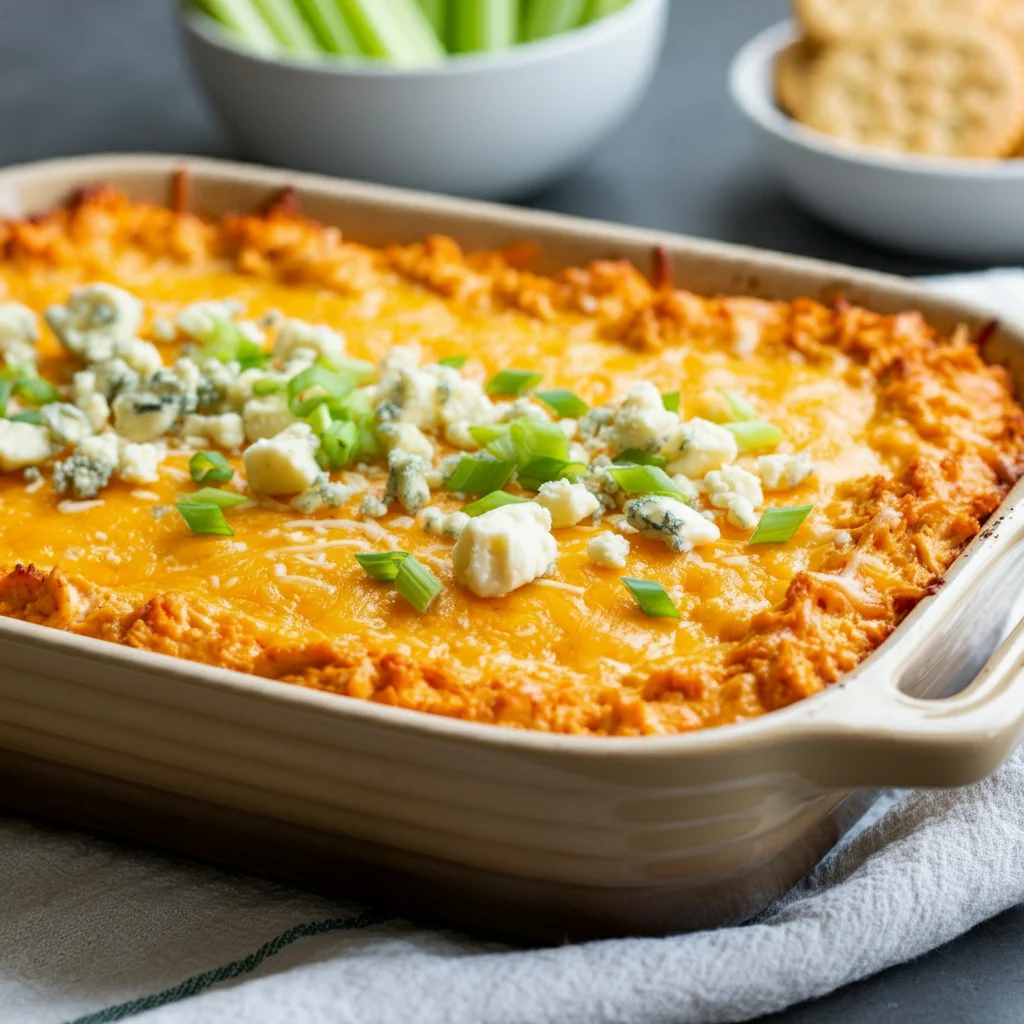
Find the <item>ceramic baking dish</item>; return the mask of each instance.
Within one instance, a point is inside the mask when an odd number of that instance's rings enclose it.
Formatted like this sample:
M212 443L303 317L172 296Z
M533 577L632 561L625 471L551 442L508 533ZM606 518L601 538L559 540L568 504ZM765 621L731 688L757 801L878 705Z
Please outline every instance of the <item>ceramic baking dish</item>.
M0 794L11 805L307 881L536 937L655 933L743 921L793 885L855 819L878 786L958 786L995 769L1016 745L1024 724L1024 626L1000 643L1012 619L1024 544L1024 487L1021 482L946 576L945 584L918 606L888 641L842 682L813 698L747 723L675 737L598 739L507 730L376 705L0 619ZM189 158L119 156L52 162L0 172L0 210L13 216L46 210L84 185L107 182L138 198L167 201L173 170L189 167L198 210L255 208L284 184L297 186L306 212L369 244L408 241L442 230L472 248L529 239L541 243L547 270L600 257L626 257L647 268L656 245L668 248L679 283L698 291L783 297L843 295L882 312L918 308L943 331L962 321L981 331L985 314L904 281L842 267L647 231L269 170ZM986 346L1024 384L1024 336L996 328Z

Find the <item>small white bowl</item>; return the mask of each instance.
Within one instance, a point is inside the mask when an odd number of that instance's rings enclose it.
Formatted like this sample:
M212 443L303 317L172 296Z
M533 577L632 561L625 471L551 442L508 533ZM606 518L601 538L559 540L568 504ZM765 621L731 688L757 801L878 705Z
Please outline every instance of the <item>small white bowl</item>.
M617 14L570 33L494 54L457 56L434 68L403 70L366 64L316 63L264 58L238 49L203 14L183 14L186 43L198 76L229 130L248 152L269 163L342 176L482 198L508 198L540 186L567 170L629 113L651 83L665 37L669 0L635 0Z
M730 70L730 88L735 103L756 130L767 158L778 170L795 199L821 218L870 241L891 248L959 262L1018 262L1024 259L1024 160L991 161L910 156L847 145L799 124L780 110L774 99L773 68L777 54L796 38L797 30L791 22L774 25L751 40L735 57Z

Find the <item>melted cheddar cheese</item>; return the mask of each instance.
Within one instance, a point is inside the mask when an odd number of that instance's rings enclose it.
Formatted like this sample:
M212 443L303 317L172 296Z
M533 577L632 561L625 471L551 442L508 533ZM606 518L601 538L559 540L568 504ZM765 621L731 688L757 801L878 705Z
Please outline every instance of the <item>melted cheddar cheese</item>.
M153 484L112 483L90 502L55 495L48 472L28 485L20 474L0 474L0 562L9 568L0 585L0 613L115 642L364 699L505 726L584 734L668 734L748 719L813 694L839 678L877 647L943 573L1023 470L1024 419L1002 370L985 365L967 337L941 338L914 312L887 318L848 305L703 297L647 280L631 265L608 262L543 278L524 269L524 250L466 255L447 238L379 251L349 242L336 230L304 220L288 200L254 216L232 215L212 222L99 190L42 219L9 223L0 230L2 296L42 312L81 285L103 280L124 288L146 302L142 338L157 341L152 324L196 300L236 298L255 319L273 310L343 331L349 355L378 362L396 345L415 347L427 361L466 353L465 377L484 381L509 366L538 370L546 388L569 388L593 407L616 401L640 380L681 394L680 416L721 418L720 388L741 394L785 434L778 453L808 452L817 470L792 489L765 493L768 505L813 505L813 511L789 543L760 545L718 513L720 540L684 554L633 533L625 570L602 568L586 555L588 543L609 526L591 519L554 532L559 554L555 572L498 599L478 599L454 580L451 539L430 535L398 506L378 520L361 515L357 496L346 507L303 515L281 501L254 502L228 514L234 537L193 536L172 507L176 496L191 490L188 448L172 449ZM401 549L416 555L445 585L424 616L360 569L352 553ZM619 580L622 575L659 581L679 608L680 620L646 618ZM78 366L48 333L40 342L42 376L65 384ZM440 490L430 500L447 513L466 503ZM364 476L379 494L386 473L371 467ZM168 364L181 344L157 342Z

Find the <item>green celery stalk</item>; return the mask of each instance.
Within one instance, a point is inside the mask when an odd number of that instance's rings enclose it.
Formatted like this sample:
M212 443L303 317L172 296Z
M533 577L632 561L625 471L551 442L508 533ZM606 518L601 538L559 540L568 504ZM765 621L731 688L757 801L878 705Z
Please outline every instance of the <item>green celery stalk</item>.
M196 6L229 30L231 35L242 45L256 52L269 55L280 53L281 48L274 34L251 0L195 0Z
M527 0L523 29L523 36L526 41L535 41L568 31L580 25L588 0Z
M416 0L336 0L365 55L384 59L398 66L430 65L440 62L445 56L445 50L425 13Z
M335 0L294 0L321 48L324 52L351 57L360 56L362 52L356 39Z
M596 21L615 13L626 6L631 0L588 0L586 8L583 15L582 22L586 24Z
M449 39L452 52L467 52L501 50L512 46L517 42L519 18L519 0L451 0Z
M430 21L440 41L445 44L448 38L449 20L449 0L417 0ZM457 4L459 0L451 0L452 4Z
M299 56L315 56L321 52L315 36L302 17L292 0L254 0L256 6L271 30L287 52Z

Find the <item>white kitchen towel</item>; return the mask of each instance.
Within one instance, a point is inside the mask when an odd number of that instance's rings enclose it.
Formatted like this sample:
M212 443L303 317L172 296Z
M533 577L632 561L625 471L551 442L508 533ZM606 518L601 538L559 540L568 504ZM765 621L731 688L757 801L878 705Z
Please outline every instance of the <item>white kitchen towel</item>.
M825 993L934 948L1024 898L1024 753L991 778L970 788L886 798L884 817L875 816L780 903L748 925L669 938L618 940L539 949L526 948L332 901L293 889L12 816L0 817L0 1020L5 1024L102 1024L131 1017L154 1024L273 1024L296 1021L307 1024L612 1024L690 1024L746 1020ZM942 282L942 286L991 305L999 316L1019 319L1024 303L1024 272L1002 271Z

